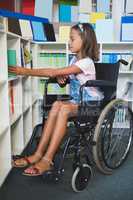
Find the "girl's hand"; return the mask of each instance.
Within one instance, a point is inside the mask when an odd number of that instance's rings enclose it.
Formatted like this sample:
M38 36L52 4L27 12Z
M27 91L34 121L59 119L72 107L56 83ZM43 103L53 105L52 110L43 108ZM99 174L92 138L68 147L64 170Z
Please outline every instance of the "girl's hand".
M13 67L9 66L8 69L8 71L17 75L26 75L26 69L21 67Z
M58 76L57 79L58 83L62 85L65 84L68 77L69 76Z

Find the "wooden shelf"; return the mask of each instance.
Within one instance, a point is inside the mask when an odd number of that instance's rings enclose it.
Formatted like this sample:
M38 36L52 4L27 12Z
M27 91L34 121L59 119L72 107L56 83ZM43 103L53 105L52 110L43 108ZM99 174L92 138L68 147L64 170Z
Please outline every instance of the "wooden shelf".
M125 71L127 70L123 71L120 71L119 74L126 74L124 75L129 74L133 75L133 71L127 71L129 70Z
M16 34L11 32L7 32L7 39L10 39L8 40L13 39L17 39L22 37Z

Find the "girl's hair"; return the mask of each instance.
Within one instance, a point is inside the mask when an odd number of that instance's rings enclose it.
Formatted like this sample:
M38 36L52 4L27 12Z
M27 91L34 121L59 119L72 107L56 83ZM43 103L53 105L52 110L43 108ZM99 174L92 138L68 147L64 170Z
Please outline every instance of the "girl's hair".
M78 31L82 39L83 43L81 50L82 57L84 58L88 56L93 60L96 61L100 60L99 59L99 50L96 37L94 30L91 24L87 23L80 23L75 25L70 29L74 29Z

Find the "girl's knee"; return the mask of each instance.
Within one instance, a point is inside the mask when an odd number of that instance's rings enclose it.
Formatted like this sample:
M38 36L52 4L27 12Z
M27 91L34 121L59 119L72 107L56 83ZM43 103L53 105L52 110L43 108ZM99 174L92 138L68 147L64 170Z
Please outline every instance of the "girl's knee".
M52 105L52 110L60 112L59 111L62 105L62 102L60 101L55 101Z
M71 110L71 109L70 105L68 105L62 104L60 110L60 114L63 115L68 116L70 114Z

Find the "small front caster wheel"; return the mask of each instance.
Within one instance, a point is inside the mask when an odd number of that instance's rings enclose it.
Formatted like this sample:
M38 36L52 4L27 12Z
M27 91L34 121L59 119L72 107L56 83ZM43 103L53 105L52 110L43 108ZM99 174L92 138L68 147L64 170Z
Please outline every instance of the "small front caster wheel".
M86 188L92 176L92 171L91 167L87 164L81 164L83 165L79 167L79 166L76 168L73 174L72 179L72 183L71 181L73 191L78 192L80 192Z

